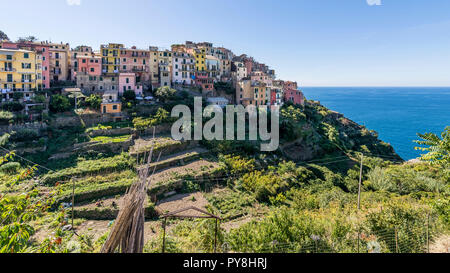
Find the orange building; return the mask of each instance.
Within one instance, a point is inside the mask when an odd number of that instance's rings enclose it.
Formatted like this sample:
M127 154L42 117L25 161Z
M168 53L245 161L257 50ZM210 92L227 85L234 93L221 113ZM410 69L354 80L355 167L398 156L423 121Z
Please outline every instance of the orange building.
M122 104L119 99L118 96L118 91L106 91L103 95L103 100L101 106L101 113L104 114L121 113Z

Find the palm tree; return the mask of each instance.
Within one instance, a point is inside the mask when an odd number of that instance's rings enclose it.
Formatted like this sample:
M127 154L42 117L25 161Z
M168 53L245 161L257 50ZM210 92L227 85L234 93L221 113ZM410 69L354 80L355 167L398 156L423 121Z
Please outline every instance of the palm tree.
M418 147L414 148L417 150L428 152L420 157L424 161L428 161L432 164L438 165L444 167L445 171L445 175L450 178L450 126L447 126L441 134L441 138L437 135L433 133L417 134L422 140L414 141L418 144L423 147ZM423 146L428 146L424 148Z

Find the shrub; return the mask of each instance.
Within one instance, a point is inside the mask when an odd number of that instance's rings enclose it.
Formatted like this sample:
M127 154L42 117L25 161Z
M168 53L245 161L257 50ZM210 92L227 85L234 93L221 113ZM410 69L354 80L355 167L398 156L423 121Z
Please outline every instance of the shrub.
M86 106L87 106L91 108L96 110L100 109L101 104L102 102L102 98L100 96L96 95L91 95L85 100Z
M17 173L17 172L20 168L20 163L16 162L10 162L5 164L0 167L0 171L9 174L13 174Z
M72 106L69 100L66 96L60 95L53 95L50 100L49 109L54 113L64 112L69 111L72 109Z
M12 101L14 102L10 102L4 103L2 105L2 109L7 111L16 112L21 111L25 108L24 107L20 102Z
M6 124L11 122L14 118L14 114L8 111L0 111L0 123Z
M24 141L31 141L37 139L39 136L37 131L30 129L20 129L17 131L13 131L11 134L11 140L19 142Z
M14 92L13 94L13 98L14 100L18 100L24 97L24 94L21 92Z
M161 100L161 101L165 102L173 98L176 92L176 90L166 86L158 88L155 92L155 96Z

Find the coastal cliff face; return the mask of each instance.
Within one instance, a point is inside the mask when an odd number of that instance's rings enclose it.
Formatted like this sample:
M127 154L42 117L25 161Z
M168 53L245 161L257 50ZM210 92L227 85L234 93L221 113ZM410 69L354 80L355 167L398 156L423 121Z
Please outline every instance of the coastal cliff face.
M316 102L312 101L307 101L304 106L296 106L292 105L284 106L281 111L281 133L282 141L280 148L284 156L291 160L298 161L304 161L322 157L328 154L352 152L360 152L368 155L389 157L398 161L403 160L395 152L392 146L379 139L377 132L370 130L364 126L360 125L341 114L330 110Z

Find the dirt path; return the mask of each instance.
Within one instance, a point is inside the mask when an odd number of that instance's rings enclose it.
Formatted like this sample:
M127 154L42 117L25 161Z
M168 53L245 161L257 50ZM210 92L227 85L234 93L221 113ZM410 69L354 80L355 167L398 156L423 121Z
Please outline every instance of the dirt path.
M185 194L179 194L160 201L157 204L156 209L162 213L166 213L176 211L188 207L193 206L197 208L205 210L206 207L209 203L200 191L195 193ZM190 215L195 216L202 215L198 212L194 211L188 211L182 215Z

